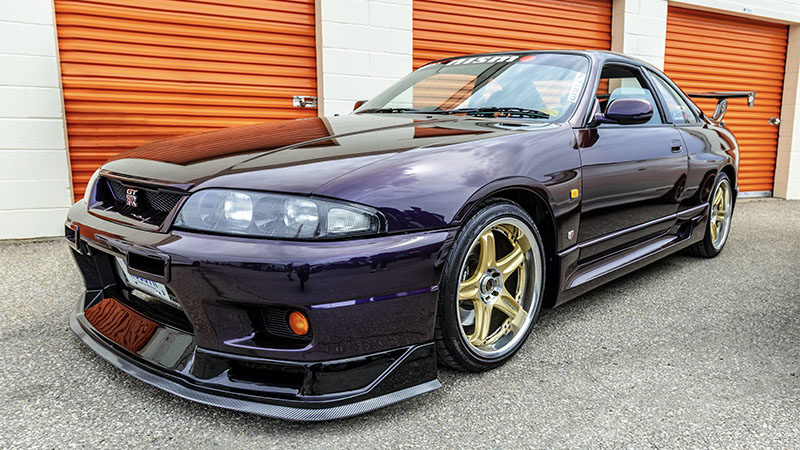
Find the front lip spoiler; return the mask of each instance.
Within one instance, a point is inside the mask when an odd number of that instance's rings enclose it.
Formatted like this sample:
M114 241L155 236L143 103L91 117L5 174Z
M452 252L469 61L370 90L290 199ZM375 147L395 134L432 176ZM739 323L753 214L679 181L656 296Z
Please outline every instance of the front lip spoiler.
M80 339L96 353L115 367L130 375L155 387L188 400L208 405L280 419L296 421L325 421L349 417L369 412L440 388L440 382L436 379L377 396L335 406L307 408L269 403L270 398L263 398L263 402L212 393L195 388L178 377L152 367L146 366L105 344L102 337L88 324L83 324L76 309L70 314L70 328Z

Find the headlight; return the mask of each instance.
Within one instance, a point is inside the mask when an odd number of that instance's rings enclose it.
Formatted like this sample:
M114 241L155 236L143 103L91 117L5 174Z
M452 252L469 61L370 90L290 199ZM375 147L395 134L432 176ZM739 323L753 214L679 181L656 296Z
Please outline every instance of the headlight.
M296 196L254 192L217 189L207 189L192 194L181 209L175 221L175 227L217 233L292 239L332 238L377 233L382 228L379 212L362 206L349 204L342 202Z
M84 195L84 199L87 205L91 206L92 201L93 197L93 191L100 173L100 169L97 169L90 178L90 179L86 186Z

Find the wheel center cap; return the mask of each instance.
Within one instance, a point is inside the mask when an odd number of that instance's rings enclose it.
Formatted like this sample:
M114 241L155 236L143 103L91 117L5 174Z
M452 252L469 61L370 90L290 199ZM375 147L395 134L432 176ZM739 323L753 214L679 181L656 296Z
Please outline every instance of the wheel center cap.
M490 305L496 302L500 297L503 287L503 282L502 275L497 268L492 267L486 270L486 271L482 276L480 282L480 295L481 299L485 304Z

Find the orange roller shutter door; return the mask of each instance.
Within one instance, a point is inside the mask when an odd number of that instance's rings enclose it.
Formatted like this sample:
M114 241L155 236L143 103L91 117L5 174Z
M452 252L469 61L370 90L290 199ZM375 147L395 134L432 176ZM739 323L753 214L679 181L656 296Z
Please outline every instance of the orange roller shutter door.
M76 198L81 197L92 172L111 156L155 139L187 133L243 124L317 116L316 108L293 108L293 95L317 96L314 0L200 0L186 1L164 0L55 0L55 6L73 182Z
M749 109L743 99L730 100L725 122L737 137L741 152L739 183L743 192L772 191L777 149L778 127L769 124L769 119L780 115L788 26L732 16L669 6L668 13L665 58L665 72L686 92L733 90L756 90L755 108ZM696 99L696 103L710 116L713 112L717 101Z
M506 0L502 1L480 0L474 1L452 0L414 0L413 5L413 64L416 68L432 60L463 54L516 50L557 49L587 49L610 50L611 10L611 1L528 1Z

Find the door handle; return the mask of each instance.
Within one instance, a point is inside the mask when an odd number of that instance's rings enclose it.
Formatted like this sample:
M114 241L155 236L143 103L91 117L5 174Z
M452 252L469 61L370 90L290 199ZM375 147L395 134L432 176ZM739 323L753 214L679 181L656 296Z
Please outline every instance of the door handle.
M671 143L671 151L674 153L680 153L682 150L682 144L680 140L672 140Z

